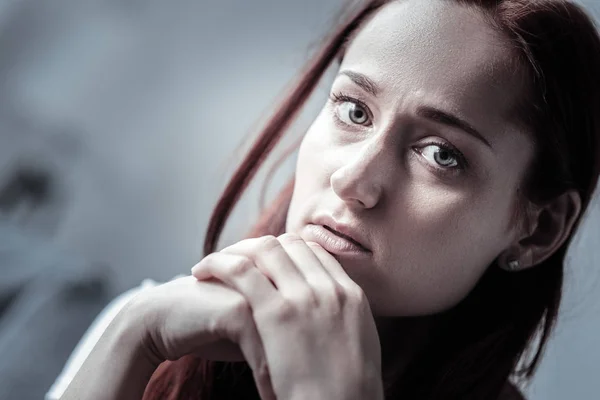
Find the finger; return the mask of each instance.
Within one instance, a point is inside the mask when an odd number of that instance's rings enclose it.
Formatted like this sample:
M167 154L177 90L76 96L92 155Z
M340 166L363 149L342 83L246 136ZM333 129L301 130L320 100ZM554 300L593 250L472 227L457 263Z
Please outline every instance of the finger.
M284 250L293 261L311 287L319 286L329 282L333 282L333 278L328 271L323 265L321 260L302 238L298 235L293 233L286 233L278 237L279 242Z
M252 370L253 376L260 395L261 399L275 399L274 391L272 387L268 365L268 361L261 337L256 326L253 316L249 310L237 314L237 318L230 318L223 323L218 329L222 337L221 341L232 343L239 349L243 358L248 364ZM219 359L224 358L219 355ZM212 345L220 344L219 342Z
M307 246L312 250L315 255L320 261L324 269L328 271L329 275L336 281L342 285L348 287L356 284L348 275L336 258L323 248L322 246L315 242L307 242Z
M258 270L253 260L243 255L218 252L210 254L193 267L191 271L193 276L200 280L206 280L212 278L216 278L228 286L234 289L244 296L254 311L266 303L272 303L278 300L280 296L277 290L262 272Z
M260 238L243 240L220 251L230 254L239 254L253 259L257 268L274 283L278 290L282 293L289 293L297 290L299 286L306 286L306 280L303 274L278 239L273 236L265 236Z
M270 377L267 360L262 342L254 324L252 322L253 327L249 328L250 334L246 331L239 339L239 345L241 350L253 373L254 380L261 399L275 400L276 398Z
M268 235L262 237L245 239L228 246L219 251L220 252L230 254L241 254L246 255L251 253L255 249L260 246L263 241L267 240ZM276 285L273 278L268 271L260 271L269 279Z
M251 260L241 255L221 253L212 253L191 269L193 276L200 280L205 280L215 278L236 290L246 298L252 309L257 309L264 301L271 301L268 296L275 296L277 291L266 277L253 265ZM232 321L233 327L231 325L224 327L226 337L238 344L245 358L252 370L256 385L262 399L276 400L276 398L271 384L266 355L262 341L252 316L244 320ZM235 326L235 322L242 323L241 327Z

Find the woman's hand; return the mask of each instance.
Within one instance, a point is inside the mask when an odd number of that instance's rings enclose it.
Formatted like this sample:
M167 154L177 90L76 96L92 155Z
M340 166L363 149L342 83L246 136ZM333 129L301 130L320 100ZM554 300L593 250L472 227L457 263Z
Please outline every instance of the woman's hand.
M274 399L262 343L254 322L248 302L240 293L214 280L199 281L191 275L158 286L141 293L127 306L132 319L137 319L143 326L143 348L159 363L165 360L175 360L187 354L194 354L204 359L222 361L246 361L251 368L262 399Z
M325 399L383 399L380 346L374 320L367 300L361 288L350 279L336 259L316 243L307 243L296 234L285 234L276 238L272 236L244 240L207 256L191 270L198 280L218 279L242 294L250 306L257 330L263 344L272 386L278 399L288 400L298 398Z
M225 361L237 361L246 360L252 369L260 396L264 399L275 399L269 377L263 346L246 299L238 292L216 281L199 281L191 275L142 291L123 308L110 324L67 388L61 399L68 400L123 400L140 399L153 372L160 363L166 360L175 360L186 354L195 354L206 359Z

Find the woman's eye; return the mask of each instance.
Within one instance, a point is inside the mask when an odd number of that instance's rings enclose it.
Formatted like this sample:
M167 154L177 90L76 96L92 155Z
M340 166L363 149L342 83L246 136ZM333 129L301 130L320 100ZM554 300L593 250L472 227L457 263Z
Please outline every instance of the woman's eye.
M466 162L463 156L459 151L454 149L447 145L439 143L441 144L430 144L418 149L421 155L431 162L445 169L464 169Z
M359 104L349 101L342 101L336 108L336 112L339 119L343 122L349 125L368 125L369 121L369 116L366 110Z
M458 165L458 161L457 161L452 153L446 149L441 148L436 145L428 145L423 148L422 153L426 158L431 159L438 164L443 167L454 167Z

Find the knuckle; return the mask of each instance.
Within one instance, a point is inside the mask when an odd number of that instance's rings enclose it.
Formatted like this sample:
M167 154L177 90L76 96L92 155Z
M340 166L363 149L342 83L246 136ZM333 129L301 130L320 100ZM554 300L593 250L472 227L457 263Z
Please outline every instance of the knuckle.
M334 300L342 300L345 294L342 289L335 281L331 281L318 278L309 280L309 287L314 288L315 293L318 293L318 296L321 297Z
M287 232L279 236L279 240L283 242L290 243L298 241L303 241L303 240L298 234L291 232Z
M228 273L232 275L241 275L245 273L252 265L252 261L247 257L243 255L240 255L233 260L228 266Z
M276 248L281 246L281 244L277 238L272 235L268 235L261 238L260 248L264 249L266 251L270 251Z
M365 304L367 301L366 296L363 290L357 285L355 285L345 290L346 294L348 300L353 303L358 305Z
M207 255L200 260L197 265L201 267L206 267L204 266L211 265L214 261L214 260L217 255L217 253L216 252L212 252Z
M293 304L294 304L297 309L306 309L314 307L319 304L317 295L313 289L307 286L308 287L298 287L292 294L288 295L288 301Z
M333 283L320 284L322 289L318 292L320 293L318 297L320 306L334 313L338 313L343 306L346 302L346 298L347 296L344 288L334 282Z
M276 241L277 243L277 238L273 235L266 235L259 238L258 237L258 241L262 246L275 243Z
M298 317L298 310L295 304L289 300L285 299L273 305L271 314L277 321L284 322L292 320Z
M337 302L342 304L345 303L348 295L345 289L340 285L336 283L334 283L330 291L331 295Z

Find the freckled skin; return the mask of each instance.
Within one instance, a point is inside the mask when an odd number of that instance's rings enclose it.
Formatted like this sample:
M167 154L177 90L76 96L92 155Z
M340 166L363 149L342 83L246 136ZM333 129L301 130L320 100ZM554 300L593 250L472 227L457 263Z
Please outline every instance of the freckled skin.
M382 89L377 96L370 95L345 75L337 76L330 91L361 100L370 111L369 124L355 124L349 117L353 103L328 101L305 135L298 154L295 186L285 230L303 235L306 226L316 214L326 212L338 219L359 225L373 252L367 263L349 259L340 260L350 277L364 289L376 316L402 316L431 314L451 307L467 295L493 260L515 240L517 231L507 224L512 216L516 192L534 150L527 134L511 117L510 112L522 90L522 83L507 63L513 56L504 38L490 27L479 12L450 2L409 0L394 2L385 6L363 27L347 50L339 71L350 70L365 75ZM416 108L425 105L434 106L459 116L477 129L491 145L491 149L482 142L458 129L417 116ZM461 151L468 163L464 170L443 166L449 155L436 145L441 141Z

